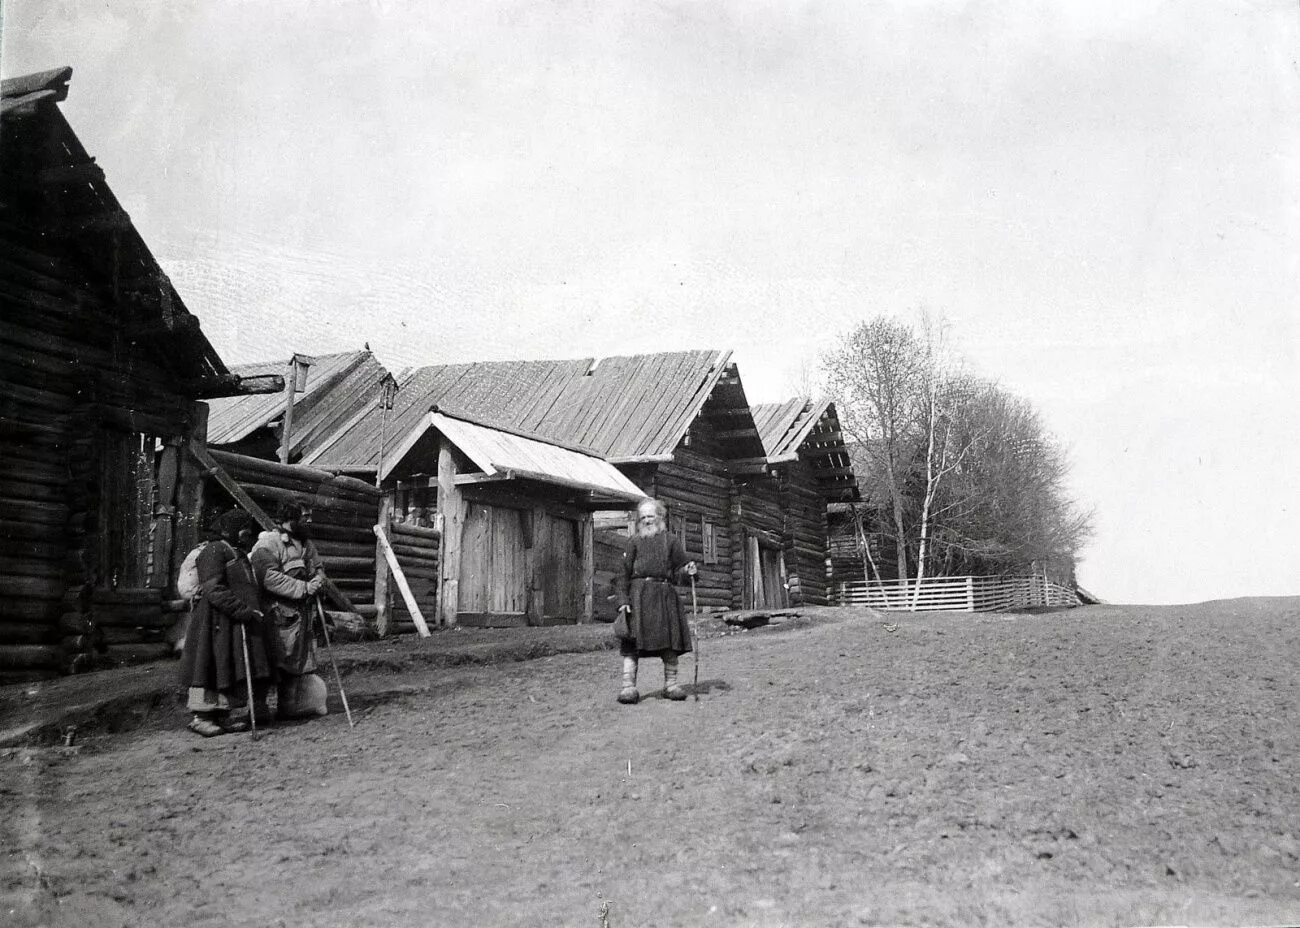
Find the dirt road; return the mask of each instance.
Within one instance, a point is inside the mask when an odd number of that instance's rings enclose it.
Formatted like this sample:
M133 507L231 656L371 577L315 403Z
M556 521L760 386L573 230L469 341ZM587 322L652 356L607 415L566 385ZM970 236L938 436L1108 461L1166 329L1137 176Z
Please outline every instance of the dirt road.
M634 708L616 704L617 656L611 653L560 655L522 663L352 677L348 688L360 724L350 732L342 716L273 729L257 744L244 735L202 740L180 729L184 716L168 712L134 733L91 739L75 754L52 749L12 752L0 762L5 820L1 915L20 925L173 926L674 926L1279 924L1300 922L1300 797L1296 700L1300 646L1300 599L1271 599L1172 607L1093 607L1046 615L881 617L845 610L841 618L705 641L699 702L673 703L653 695ZM643 667L642 690L658 689L659 667Z

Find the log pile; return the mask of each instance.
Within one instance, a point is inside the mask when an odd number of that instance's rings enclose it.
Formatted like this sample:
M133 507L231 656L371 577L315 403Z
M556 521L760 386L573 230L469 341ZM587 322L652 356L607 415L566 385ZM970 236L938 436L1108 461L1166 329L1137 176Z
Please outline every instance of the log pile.
M389 528L389 536L399 564L426 622L430 622L436 614L436 604L439 564L440 535L436 530L411 523L395 522ZM392 599L392 617L391 634L415 633L416 627L402 597L394 595Z

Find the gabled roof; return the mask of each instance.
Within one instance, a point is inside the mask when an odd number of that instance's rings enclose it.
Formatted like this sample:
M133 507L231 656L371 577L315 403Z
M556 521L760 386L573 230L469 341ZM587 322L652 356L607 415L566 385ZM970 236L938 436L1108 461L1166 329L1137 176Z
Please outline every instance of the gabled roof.
M334 354L297 357L309 363L305 391L295 394L291 457L312 453L324 438L338 429L360 410L374 407L381 392L381 385L388 372L368 349ZM209 401L208 443L215 445L234 444L260 429L279 423L285 409L285 393L274 393L223 398ZM234 366L231 371L242 378L286 373L292 359Z
M767 465L777 465L802 459L811 466L823 494L831 501L852 501L860 498L856 477L832 401L797 397L782 403L756 404L750 408L763 443Z
M616 468L598 456L516 433L495 428L469 419L433 412L427 414L423 427L413 428L388 460L396 463L428 430L436 430L458 448L481 473L457 475L457 483L476 483L527 480L587 492L595 505L621 505L643 499L646 495ZM382 478L391 469L386 462Z
M800 445L816 425L830 404L830 400L814 401L804 397L796 397L783 403L755 404L751 409L769 464L796 459Z
M180 390L201 396L229 373L110 188L102 170L84 148L57 104L67 97L72 68L66 67L0 81L0 189L5 194L0 206L0 221L61 242L63 256L29 255L39 271L77 282L109 296L107 301L121 309L123 325L131 341L177 378Z
M492 362L434 366L417 369L402 380L386 428L390 447L411 433L433 408L590 450L616 463L668 459L715 392L727 395L726 403L747 420L749 411L729 352L704 350L593 359ZM308 463L327 468L373 468L378 461L383 418L363 413L324 443ZM755 435L734 438L738 457L759 453L761 448Z

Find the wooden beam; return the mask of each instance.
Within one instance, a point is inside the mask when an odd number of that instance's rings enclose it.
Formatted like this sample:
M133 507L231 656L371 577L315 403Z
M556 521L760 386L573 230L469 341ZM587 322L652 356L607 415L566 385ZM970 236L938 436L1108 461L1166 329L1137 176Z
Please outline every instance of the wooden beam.
M745 428L721 430L715 432L715 437L720 440L727 440L750 437L761 437L758 429L754 427L745 427Z
M396 555L389 542L383 526L376 524L373 529L385 559L401 594L408 611L421 637L430 637L429 629L406 579Z
M281 393L285 388L285 382L282 375L275 374L244 376L233 374L228 374L189 381L183 385L183 391L197 399Z
M382 542L378 537L376 542L374 602L376 609L376 630L381 637L387 637L391 630L391 605L389 601L389 570ZM391 516L393 505L392 497L385 493L380 502L379 519L375 530L377 535L381 527L385 530L391 529L392 521Z
M96 182L105 180L104 170L93 159L89 161L68 165L59 165L42 169L37 174L37 182L45 186L67 186L79 184Z

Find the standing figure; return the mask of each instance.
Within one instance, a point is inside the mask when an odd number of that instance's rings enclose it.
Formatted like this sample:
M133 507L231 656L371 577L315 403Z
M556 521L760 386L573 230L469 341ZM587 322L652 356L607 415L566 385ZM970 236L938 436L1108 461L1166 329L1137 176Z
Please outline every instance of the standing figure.
M296 504L284 504L279 511L279 528L260 533L251 555L252 566L262 594L263 609L278 630L281 646L277 695L277 716L281 719L327 715L325 682L316 674L315 640L312 631L317 595L325 579L323 567L310 533L310 508Z
M198 555L196 567L199 583L180 663L181 681L187 691L187 707L193 714L189 729L206 737L249 729L248 719L233 719L230 710L246 706L248 668L245 663L245 635L255 703L250 709L259 719L270 716L266 700L274 677L280 639L260 611L258 588L247 553L256 537L256 526L250 516L236 509L219 516L212 525L213 538Z
M697 573L696 563L688 558L680 540L666 530L666 509L662 503L648 498L638 506L636 531L627 541L621 572L616 577L619 611L614 630L619 637L623 668L622 688L618 696L619 703L634 704L641 698L636 686L639 657L659 657L663 660L665 695L672 700L684 700L687 694L677 682L678 656L692 650L691 627L673 582L681 571L692 577Z

